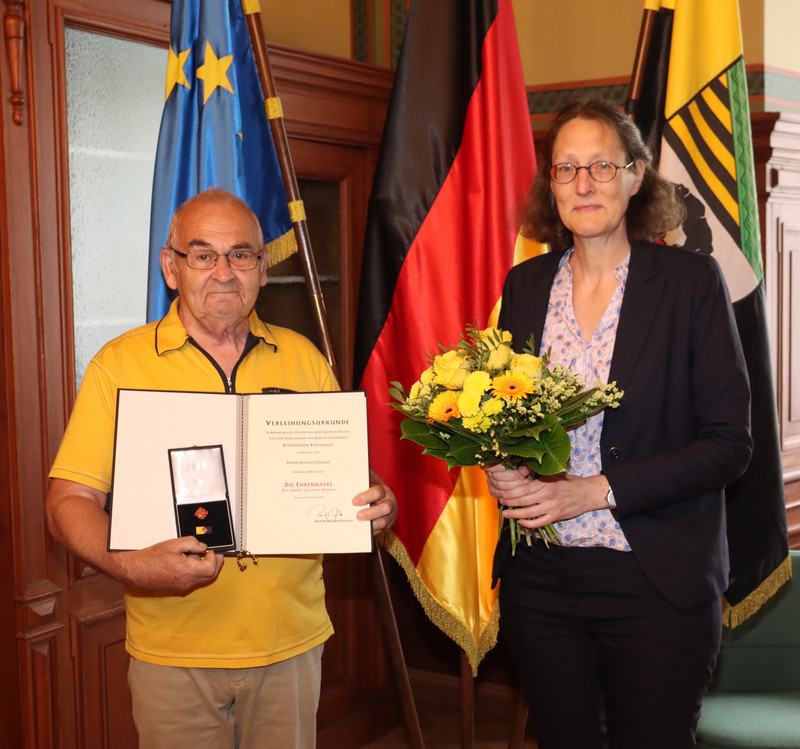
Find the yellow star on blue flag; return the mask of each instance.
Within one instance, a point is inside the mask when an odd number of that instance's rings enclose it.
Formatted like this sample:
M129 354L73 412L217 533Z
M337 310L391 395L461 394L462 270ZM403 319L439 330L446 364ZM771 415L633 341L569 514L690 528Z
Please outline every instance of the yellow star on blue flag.
M192 49L186 49L177 54L172 47L170 47L167 68L166 83L165 102L168 98L176 85L181 85L187 88L191 87L184 71L185 63Z
M204 81L204 94L203 103L206 104L209 98L218 86L227 90L231 93L235 93L233 89L226 73L233 59L233 55L228 55L221 58L217 57L210 42L206 42L205 49L205 59L203 65L197 68L196 76Z

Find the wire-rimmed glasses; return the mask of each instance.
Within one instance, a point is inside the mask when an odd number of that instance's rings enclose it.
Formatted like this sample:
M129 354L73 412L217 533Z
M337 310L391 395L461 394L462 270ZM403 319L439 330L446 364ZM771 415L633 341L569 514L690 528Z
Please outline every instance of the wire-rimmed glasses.
M609 161L597 161L587 166L577 166L571 163L558 163L553 165L550 170L551 179L558 184L568 184L575 180L580 169L586 169L592 179L597 182L602 183L613 181L616 176L619 169L627 169L633 166L635 162L633 161L626 165L622 166L617 165Z
M213 250L205 249L190 249L186 252L182 252L174 248L169 248L176 254L184 258L189 268L199 270L209 270L215 267L220 256L227 258L228 264L232 270L248 271L255 268L262 254L247 250L231 250L227 253L219 253Z

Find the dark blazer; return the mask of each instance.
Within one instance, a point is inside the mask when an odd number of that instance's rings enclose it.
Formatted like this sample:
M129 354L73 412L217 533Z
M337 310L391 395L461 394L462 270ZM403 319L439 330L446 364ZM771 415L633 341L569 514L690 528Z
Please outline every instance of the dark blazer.
M601 438L602 468L614 492L618 508L613 511L647 577L668 601L684 609L713 600L727 589L729 571L723 487L743 473L751 456L749 381L727 289L717 263L709 256L662 245L633 243L609 377L625 392L620 408L606 410ZM563 252L555 252L526 261L510 271L505 282L499 326L512 332L515 350L522 350L532 333L541 342L551 285ZM501 537L495 557L495 576L509 553L508 532Z

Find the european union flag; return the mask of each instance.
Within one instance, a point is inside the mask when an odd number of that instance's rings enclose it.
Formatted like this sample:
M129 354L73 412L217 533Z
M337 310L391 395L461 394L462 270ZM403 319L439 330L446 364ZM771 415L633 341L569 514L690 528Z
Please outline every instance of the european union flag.
M244 199L259 218L270 253L271 265L296 249L283 181L265 110L254 58L240 0L172 0L171 34L164 109L157 148L151 214L147 312L148 321L162 317L169 307L171 294L163 280L159 259L161 248L165 245L170 219L175 209L188 198L212 186L222 187Z

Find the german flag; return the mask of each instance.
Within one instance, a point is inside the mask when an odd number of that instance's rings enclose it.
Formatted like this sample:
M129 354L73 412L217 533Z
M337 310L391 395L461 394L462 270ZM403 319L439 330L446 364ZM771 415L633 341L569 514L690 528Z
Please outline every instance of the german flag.
M397 495L399 515L386 546L403 568L427 615L464 650L474 670L498 637L496 594L491 588L491 566L498 528L497 508L480 470L448 470L444 462L422 454L418 445L400 441L400 416L387 406L389 382L398 380L408 388L427 366L427 355L456 342L473 319L485 327L500 296L505 275L513 263L518 231L515 215L530 186L536 169L532 135L511 0L418 0L412 4L399 61L370 201L361 280L354 380L368 393L372 466Z
M645 58L636 66L632 96L628 106L659 162L659 171L676 185L687 206L687 220L667 241L697 252L710 253L720 264L730 293L749 372L752 394L752 427L755 450L746 474L726 488L731 568L730 584L725 596L725 622L734 627L756 611L791 575L787 536L786 513L776 406L768 336L748 97L737 0L645 0L643 31ZM639 92L636 70L644 71Z

